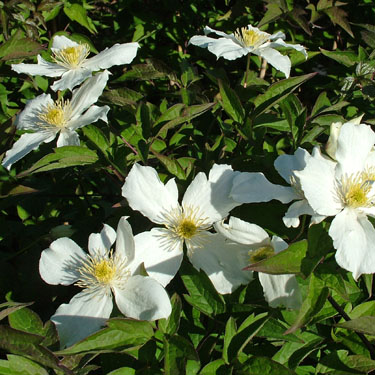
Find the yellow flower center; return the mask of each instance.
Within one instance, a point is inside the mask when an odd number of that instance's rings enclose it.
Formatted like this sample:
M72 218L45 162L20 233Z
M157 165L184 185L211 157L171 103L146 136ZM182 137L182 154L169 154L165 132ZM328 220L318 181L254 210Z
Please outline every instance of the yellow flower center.
M41 121L39 124L40 125L47 128L53 128L57 127L60 128L64 128L67 124L70 118L71 112L71 106L69 100L65 101L59 100L51 104L46 105L48 106L43 107L41 112L38 116Z
M341 182L338 191L341 200L346 206L354 208L365 207L370 207L374 206L375 202L374 187L375 189L375 168L370 168L372 169L348 176L342 177Z
M126 281L129 276L129 271L125 267L125 261L116 259L110 251L109 253L104 255L88 256L78 269L80 276L80 280L75 284L82 288L111 287L116 284L118 286L125 281Z
M250 261L251 264L254 263L267 259L275 254L274 248L271 246L265 246L258 248L259 249L249 251Z
M235 38L244 46L247 47L252 47L257 48L266 42L269 38L270 34L260 31L256 29L249 29L245 27L241 27L243 28L238 28L234 33Z
M72 69L80 67L83 61L86 59L90 52L90 48L88 44L84 43L85 44L80 44L76 46L70 47L65 48L57 51L53 51L52 59L58 64L63 66L69 69Z
M185 239L189 239L193 237L196 233L198 228L196 224L193 221L188 218L189 219L183 219L179 224L176 229L176 233L177 233L179 237L181 237Z

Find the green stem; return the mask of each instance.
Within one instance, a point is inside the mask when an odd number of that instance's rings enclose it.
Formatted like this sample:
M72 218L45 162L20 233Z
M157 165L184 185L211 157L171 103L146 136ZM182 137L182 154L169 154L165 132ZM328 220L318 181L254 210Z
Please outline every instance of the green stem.
M250 63L250 54L248 54L247 57L246 71L245 74L244 83L243 87L246 88L247 86L247 81L249 69Z

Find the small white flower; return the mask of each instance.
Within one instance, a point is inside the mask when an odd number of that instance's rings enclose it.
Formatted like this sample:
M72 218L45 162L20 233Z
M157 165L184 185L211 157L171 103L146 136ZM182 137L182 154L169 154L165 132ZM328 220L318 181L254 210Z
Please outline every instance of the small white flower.
M287 243L277 236L273 236L272 239L268 236L267 232L257 225L246 222L235 217L230 217L228 224L219 222L214 225L217 232L232 242L242 245L242 255L247 265L261 261L287 248ZM297 309L301 306L302 299L299 287L296 279L294 275L287 274L283 275L272 275L259 272L258 276L263 289L264 295L266 300L271 307L284 306L288 308Z
M272 35L262 31L255 27L250 25L238 29L233 33L229 35L223 32L215 30L207 26L203 29L205 34L214 33L221 37L217 39L205 36L193 36L188 43L207 49L218 57L222 57L229 60L234 60L250 53L257 55L263 58L278 70L284 73L287 78L290 76L291 62L289 57L283 55L274 48L292 48L304 54L307 59L307 54L305 49L302 45L296 44L288 44L283 41L286 35L280 31Z
M311 222L315 224L324 220L325 216L319 215L312 209L305 197L300 185L299 178L295 175L295 171L304 169L308 160L312 157L306 150L299 147L293 155L281 155L276 159L274 164L275 168L283 178L291 186L283 186L274 184L268 181L263 173L244 172L238 175L234 180L232 189L230 195L235 201L242 203L246 203L267 202L273 199L278 200L283 203L288 203L295 200L290 206L283 218L284 224L288 227L298 227L300 223L299 216L304 215L312 215ZM322 157L320 154L316 157Z
M38 64L12 64L12 69L18 73L24 73L32 75L38 75L50 77L61 77L61 79L55 82L51 87L54 91L67 89L71 90L92 75L92 72L103 69L107 69L115 65L129 64L136 55L139 44L135 43L116 44L110 48L105 50L91 58L87 58L90 52L90 47L86 44L80 44L75 42L64 36L57 35L53 38L52 51L52 57L54 64L45 60L38 54Z
M353 273L353 277L357 279L362 274L375 273L375 229L366 216L375 217L375 153L373 149L375 141L375 135L370 126L348 122L343 124L339 132L335 154L336 162L315 155L307 161L304 170L294 172L299 179L306 198L313 210L320 215L329 216L334 216L329 230L329 234L333 240L333 244L336 249L336 261L343 268Z
M31 133L22 134L18 141L13 145L12 149L8 150L2 164L5 168L10 169L12 164L16 162L43 143L51 142L60 133L57 142L57 147L69 145L80 145L79 138L76 130L84 126L95 122L100 119L107 122L107 114L109 110L108 106L99 107L94 105L103 91L108 79L108 71L105 71L90 78L79 88L73 92L71 100L58 100L54 102L49 94L43 94L27 102L25 109L19 114L15 122L17 129L34 131Z
M123 196L128 200L130 207L140 212L154 222L163 226L140 234L135 237L137 252L145 258L144 265L149 275L156 279L163 285L167 285L177 272L183 258L183 247L185 243L188 258L196 269L204 269L219 293L231 293L238 285L249 282L249 274L240 270L247 265L240 263L237 259L236 250L232 245L223 243L221 236L208 232L214 222L221 220L226 217L231 209L239 205L228 197L234 176L240 172L234 172L229 165L214 165L210 171L208 180L204 173L198 173L187 189L180 205L178 201L178 190L174 179L169 180L165 185L161 182L155 169L135 164L132 168L122 189Z
M163 287L156 281L151 278L137 274L139 265L135 259L135 250L132 229L124 216L120 221L116 232L106 224L100 233L90 234L88 246L89 254L85 253L75 242L68 238L61 238L51 243L50 247L42 252L39 265L40 274L44 281L53 285L67 285L74 284L84 289L83 291L74 296L68 304L62 304L51 318L55 324L59 334L61 347L69 346L101 328L110 316L113 307L112 296L113 292L118 307L124 315L135 319L148 320L154 320L168 317L171 312L171 306L169 298ZM110 249L116 239L116 248L115 253Z

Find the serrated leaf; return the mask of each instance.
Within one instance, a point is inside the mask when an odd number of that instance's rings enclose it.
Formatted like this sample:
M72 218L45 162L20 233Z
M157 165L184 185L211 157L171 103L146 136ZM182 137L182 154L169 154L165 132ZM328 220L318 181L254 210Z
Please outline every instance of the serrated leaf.
M192 361L199 362L199 358L192 344L185 338L181 336L174 335L164 340L164 351L165 355L164 360L164 369L165 375L171 375L184 374L187 366L187 361Z
M280 252L273 256L259 262L252 264L245 268L253 271L262 272L270 274L296 274L301 273L301 268L302 262L306 255L307 249L307 240L302 240L291 245L286 249Z
M25 308L17 310L10 314L8 316L9 323L12 328L27 332L29 333L43 335L43 322L37 314L31 310L25 307Z
M221 102L224 109L229 116L235 121L243 125L244 120L245 112L240 100L235 91L228 86L224 81L218 80L220 90Z
M267 357L258 357L254 356L245 361L244 363L236 365L236 374L241 375L263 375L267 374L274 375L296 375L295 372L280 364Z
M255 118L277 103L285 97L291 93L302 84L308 80L314 77L317 73L310 73L302 76L294 77L279 81L275 83L268 88L264 94L257 96L254 102L255 110L252 116Z
M198 271L189 263L184 261L180 268L180 274L183 282L190 295L184 295L185 299L195 308L207 315L216 315L225 312L225 305L223 297L219 295L206 275L202 270Z
M329 293L329 289L325 286L324 282L312 274L310 278L308 293L306 297L303 302L298 315L294 323L289 329L285 331L285 334L293 333L300 328L305 325L310 321L320 312L324 305L328 297Z
M347 67L350 67L354 65L359 62L358 56L354 53L350 51L341 51L337 50L333 51L330 51L320 48L320 50L323 54L324 55L342 64Z

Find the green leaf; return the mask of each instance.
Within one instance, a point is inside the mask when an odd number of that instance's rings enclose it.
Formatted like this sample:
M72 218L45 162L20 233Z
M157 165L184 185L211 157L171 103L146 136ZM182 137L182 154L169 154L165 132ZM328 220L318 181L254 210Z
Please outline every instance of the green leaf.
M245 112L240 100L235 91L230 88L224 81L218 80L220 90L221 102L224 109L229 116L235 121L243 125L245 116Z
M277 254L259 262L251 264L246 268L253 271L262 272L270 274L296 274L301 273L301 269L302 263L306 255L307 249L307 240L301 240L303 241L296 242L291 245L286 249L278 253Z
M63 147L55 148L53 153L49 154L45 156L35 163L32 167L25 171L19 174L18 177L23 177L29 174L42 172L74 166L78 166L91 164L95 163L98 159L96 152L85 147L81 146L65 146Z
M114 370L107 374L108 375L134 375L136 374L136 370L132 368L128 367L122 367L115 370Z
M226 365L223 359L218 359L214 361L209 363L203 368L199 374L200 375L229 375L230 371Z
M224 338L224 342L222 354L225 363L229 364L228 353L228 348L231 341L237 332L237 327L235 319L232 317L230 317L227 322L226 324Z
M373 316L362 316L360 317L352 320L337 324L336 326L357 332L370 335L374 335L375 337L375 317Z
M350 51L341 51L337 50L333 51L323 50L325 49L320 48L320 50L323 54L324 55L336 61L341 64L345 65L346 67L350 67L354 65L359 62L358 56L354 53Z
M186 178L185 172L177 160L172 157L174 156L166 156L155 151L151 148L151 150L153 154L165 167L169 172L181 180L185 180Z
M279 5L275 3L270 3L266 5L267 10L263 17L257 26L259 28L262 26L272 22L278 19L283 13L282 9L280 9Z
M216 315L225 312L225 305L223 297L218 294L208 277L202 270L198 271L188 262L184 261L181 266L180 273L182 280L190 295L184 295L184 296L188 303L189 303L200 311L207 315Z
M64 7L64 11L68 18L73 21L77 22L82 26L92 33L95 34L97 31L92 21L87 15L87 13L85 9L82 5L75 3L73 4L65 3Z
M165 355L164 360L164 367L165 375L175 375L184 374L187 366L187 362L189 361L199 362L199 358L192 344L185 338L180 336L175 335L164 339L164 351Z
M142 99L144 95L138 92L125 87L122 87L124 88L114 90L114 89L110 90L106 90L101 96L101 100L103 99L110 102L110 103L121 106L134 105L141 99Z
M82 130L84 135L101 151L105 154L109 147L110 146L109 141L101 129L93 125L89 125L82 128Z
M264 94L257 96L254 102L255 107L255 111L251 116L255 118L277 103L285 97L291 93L302 84L308 80L314 77L317 73L310 73L302 76L294 77L279 81L275 83L268 88Z
M48 371L35 362L28 359L24 357L15 355L7 354L8 361L0 360L0 374L3 375L48 375Z
M15 311L8 316L9 323L12 328L27 332L29 333L43 335L43 323L39 316L31 310L25 307L25 308Z
M160 319L158 322L158 327L163 334L173 335L177 333L180 323L180 318L182 310L182 303L180 297L175 292L171 298L172 310L171 315L166 319Z
M285 334L285 332L288 327L283 324L278 320L271 317L261 328L257 333L257 337L271 338L286 341L298 343L303 343L303 340L293 334Z
M305 325L315 317L322 309L328 297L329 293L329 289L325 285L323 281L318 278L313 274L311 274L310 279L308 293L306 297L303 302L298 315L295 321L291 327L284 333L287 334L293 333L300 328Z
M143 345L153 337L153 330L151 324L146 321L140 321L117 318L107 320L108 327L101 330L95 333L66 349L57 353L60 355L70 355L85 352L109 350L121 350L135 347Z
M12 302L7 302L0 305L0 308L6 307L8 307L0 311L0 320L4 319L5 317L14 312L27 306L29 306L33 304L33 302L24 303Z
M25 38L23 33L19 28L12 36L12 37L0 46L0 56L1 60L7 60L18 59L27 57L31 56L35 56L43 50L43 47L38 43L28 38Z
M332 7L324 10L324 11L329 17L335 26L337 24L340 26L353 38L354 38L350 25L347 18L347 13L342 9L336 6Z
M274 375L296 375L295 372L280 364L267 357L256 357L254 356L245 361L244 363L236 365L236 374L241 375L263 375L267 374Z

